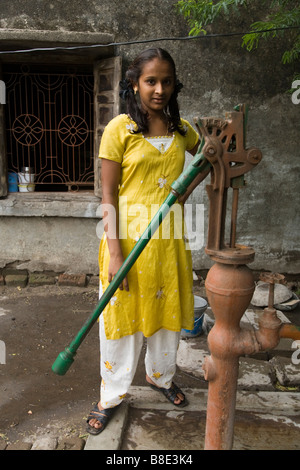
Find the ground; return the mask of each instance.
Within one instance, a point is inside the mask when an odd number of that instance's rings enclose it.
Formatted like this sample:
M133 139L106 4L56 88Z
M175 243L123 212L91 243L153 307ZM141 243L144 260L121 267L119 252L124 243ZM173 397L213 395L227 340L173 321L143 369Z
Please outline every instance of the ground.
M13 442L22 436L26 437L35 432L45 433L48 424L52 422L50 432L54 432L54 423L57 423L57 433L61 435L81 435L85 433L85 418L91 405L99 396L99 343L97 335L97 326L90 332L77 355L74 364L65 376L57 376L52 372L51 367L58 354L68 345L94 308L97 302L98 292L92 288L87 289L55 286L45 286L25 289L3 288L1 297L0 338L6 344L6 364L0 365L0 399L1 407L0 430L2 436Z
M6 364L0 364L0 437L11 443L22 440L31 442L37 437L47 435L56 437L75 436L86 437L86 419L92 404L99 399L99 351L98 324L94 325L78 350L73 364L64 376L58 376L52 372L51 367L57 356L70 343L97 305L99 291L95 288L48 286L19 288L3 286L0 290L0 340L6 344ZM133 382L138 385L145 385L144 367L140 366Z
M96 286L80 287L61 287L57 285L21 288L0 286L0 341L4 343L6 348L6 361L0 365L0 440L12 443L23 441L33 443L37 438L47 436L56 438L75 437L86 438L86 419L92 404L99 399L99 350L98 327L96 323L79 348L73 364L64 376L58 376L52 372L51 367L57 356L71 341L97 306L98 290ZM175 380L180 387L199 388L199 379L188 376L179 370ZM145 374L141 357L134 383L137 386L145 386ZM300 325L300 306L293 311L286 314L293 323ZM203 381L201 388L208 387Z

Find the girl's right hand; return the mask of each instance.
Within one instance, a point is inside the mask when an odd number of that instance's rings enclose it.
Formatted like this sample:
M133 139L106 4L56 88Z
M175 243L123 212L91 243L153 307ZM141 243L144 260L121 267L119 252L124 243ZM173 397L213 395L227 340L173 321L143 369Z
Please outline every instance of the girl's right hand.
M112 256L111 255L108 270L108 282L110 283L113 279L122 265L124 261L124 259L123 255L118 254L120 255ZM129 291L129 287L127 277L125 277L119 287L120 290L126 289L124 290Z

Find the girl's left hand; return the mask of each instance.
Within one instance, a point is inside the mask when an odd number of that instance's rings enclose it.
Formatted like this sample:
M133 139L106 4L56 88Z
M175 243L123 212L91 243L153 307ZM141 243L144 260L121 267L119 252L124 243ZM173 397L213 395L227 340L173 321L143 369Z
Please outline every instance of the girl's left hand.
M124 261L124 259L123 255L115 255L117 256L111 255L108 270L108 282L110 283L113 279L122 265ZM125 277L119 287L120 290L126 289L124 290L129 291L129 287L127 277Z

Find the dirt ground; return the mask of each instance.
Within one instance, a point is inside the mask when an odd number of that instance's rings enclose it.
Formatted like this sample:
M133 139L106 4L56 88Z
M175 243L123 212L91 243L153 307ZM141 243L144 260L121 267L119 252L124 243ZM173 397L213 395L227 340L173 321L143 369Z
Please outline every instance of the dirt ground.
M58 376L52 372L51 367L57 356L71 341L96 307L98 299L98 289L94 287L81 288L69 287L53 286L17 288L4 286L0 288L0 340L6 344L6 364L0 364L0 438L12 443L19 441L31 442L45 435L58 438L67 437L86 437L86 419L92 404L99 399L99 351L98 324L95 324L79 348L74 362L65 376ZM144 378L143 354L134 381L134 385L145 385ZM176 381L180 385L197 386L196 379L180 376L180 371Z
M0 403L1 407L0 426L1 436L12 442L22 438L26 439L35 434L80 435L85 433L85 418L91 405L99 397L99 344L96 324L78 351L74 364L65 376L57 376L52 372L51 367L59 352L67 346L93 310L97 302L98 294L96 289L89 289L53 286L20 288L4 287L0 293L0 338L6 345L6 364L0 365Z
M92 404L98 400L100 379L99 368L99 351L98 324L94 326L79 348L74 362L65 376L57 376L52 372L51 367L57 356L71 341L96 307L98 299L98 288L91 286L84 288L52 286L15 288L4 286L0 287L0 341L5 343L6 351L6 364L0 364L0 439L13 443L20 441L31 442L44 436L59 438L74 437L86 438L86 419ZM206 382L200 383L198 379L178 370L175 381L180 387L207 388ZM145 376L142 353L133 385L145 386ZM300 324L300 306L285 315L295 324Z

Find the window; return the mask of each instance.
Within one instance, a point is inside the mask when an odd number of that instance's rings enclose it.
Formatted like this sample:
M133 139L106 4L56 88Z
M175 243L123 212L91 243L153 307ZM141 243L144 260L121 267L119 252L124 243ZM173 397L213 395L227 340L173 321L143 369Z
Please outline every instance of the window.
M57 67L52 64L45 66L8 64L2 67L2 77L6 85L6 105L0 105L0 136L5 136L5 145L0 145L0 197L7 195L6 165L10 171L17 173L24 167L30 167L35 175L35 191L40 192L69 192L93 189L96 196L101 196L100 175L100 162L98 156L99 145L104 128L111 118L119 113L119 81L121 77L121 57L113 57L98 60L91 66L68 65Z
M28 167L34 175L35 191L62 191L86 189L93 189L94 185L93 156L93 97L94 79L92 71L82 70L78 67L59 69L52 67L38 67L32 65L9 66L3 75L6 86L7 103L5 108L6 114L6 127L8 171L19 173L23 167Z

